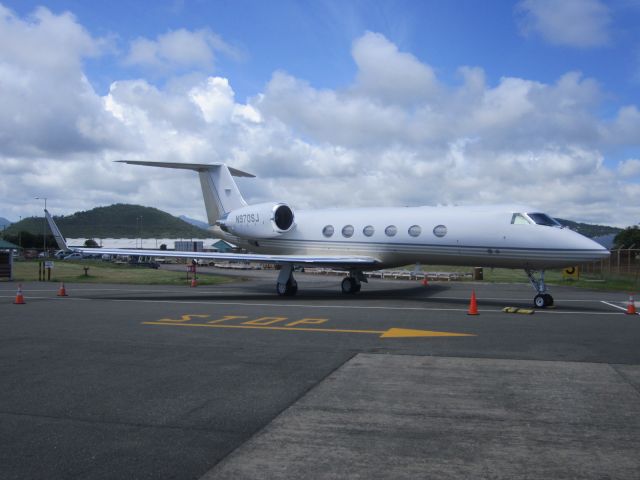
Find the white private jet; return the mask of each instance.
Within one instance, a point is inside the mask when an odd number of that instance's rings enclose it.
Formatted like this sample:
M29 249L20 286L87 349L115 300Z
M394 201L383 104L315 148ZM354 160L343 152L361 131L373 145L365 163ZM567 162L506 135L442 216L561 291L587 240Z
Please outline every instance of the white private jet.
M553 297L548 293L544 280L544 269L569 266L603 259L610 255L609 251L597 243L561 225L551 217L532 208L510 205L499 206L447 207L351 208L294 211L287 203L276 202L247 205L232 177L255 177L248 173L220 164L169 163L123 160L128 164L198 171L206 210L212 234L254 253L245 254L102 248L104 254L134 255L272 263L281 265L276 287L278 295L295 295L298 287L293 274L294 266L322 266L348 271L341 284L342 292L349 295L360 291L362 282L367 282L365 271L413 264L497 267L524 269L537 293L534 299L535 307L542 308L553 304ZM51 219L50 223L62 249L67 249L61 234ZM96 252L91 249L77 248L79 252Z

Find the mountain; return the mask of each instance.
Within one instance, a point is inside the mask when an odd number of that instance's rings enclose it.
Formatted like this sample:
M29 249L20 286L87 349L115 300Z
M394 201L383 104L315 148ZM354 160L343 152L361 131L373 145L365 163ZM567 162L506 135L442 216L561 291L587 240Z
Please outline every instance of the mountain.
M13 223L7 219L3 217L0 217L0 228L4 228L5 226L7 227Z
M613 234L599 236L591 238L595 241L606 248L611 250L613 247L615 238L618 234Z
M566 220L557 218L556 220L570 229L590 238L601 237L612 234L616 234L623 230L621 228L583 223Z
M72 238L204 238L208 236L207 232L156 208L124 204L117 204L105 207L98 207L88 211L79 212L66 216L54 217L56 223L65 237ZM21 231L39 234L43 231L44 221L43 217L30 217L13 224L5 230L7 235L16 234Z
M181 214L178 218L192 225L205 230L208 230L209 226L206 222L201 221L182 215Z

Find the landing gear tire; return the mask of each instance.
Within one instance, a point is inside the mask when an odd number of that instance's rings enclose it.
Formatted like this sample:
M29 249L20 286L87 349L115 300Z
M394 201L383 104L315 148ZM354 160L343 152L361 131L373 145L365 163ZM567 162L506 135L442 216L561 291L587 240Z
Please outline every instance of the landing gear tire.
M360 291L362 285L355 278L351 277L345 277L341 284L342 293L347 294L354 294Z
M550 306L552 306L554 303L553 297L549 294L539 294L534 297L534 304L536 308L544 308Z
M297 282L290 280L285 283L277 283L276 290L279 296L294 296L297 292L298 289Z

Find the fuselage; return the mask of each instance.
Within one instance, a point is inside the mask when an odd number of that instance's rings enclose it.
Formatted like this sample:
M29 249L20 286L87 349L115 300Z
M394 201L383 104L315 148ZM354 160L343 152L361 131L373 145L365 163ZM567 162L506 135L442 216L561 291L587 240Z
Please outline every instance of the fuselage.
M344 255L373 257L381 261L377 268L386 268L419 262L428 265L464 265L532 269L536 270L574 265L606 258L610 253L599 244L567 228L561 227L547 216L529 207L508 205L509 206L371 208L304 210L295 210L295 224L288 232L267 238L251 235L251 226L240 236L218 231L220 236L252 252L281 255ZM263 218L256 221L266 222L270 219Z

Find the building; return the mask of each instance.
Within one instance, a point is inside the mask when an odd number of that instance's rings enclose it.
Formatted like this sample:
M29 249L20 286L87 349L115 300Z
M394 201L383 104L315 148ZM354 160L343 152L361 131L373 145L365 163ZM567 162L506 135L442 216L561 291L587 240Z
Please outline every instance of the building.
M202 252L204 249L204 241L174 241L174 248L176 251L197 252Z

